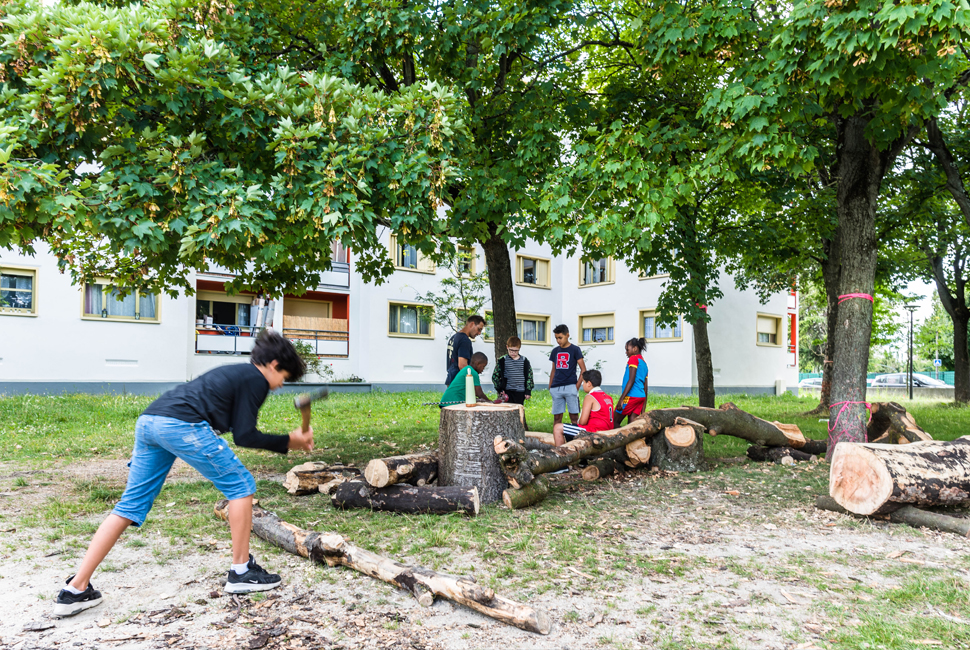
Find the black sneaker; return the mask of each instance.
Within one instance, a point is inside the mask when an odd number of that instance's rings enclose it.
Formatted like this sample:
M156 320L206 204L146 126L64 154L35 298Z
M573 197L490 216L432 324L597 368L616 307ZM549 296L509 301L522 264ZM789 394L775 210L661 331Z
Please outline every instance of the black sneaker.
M73 616L85 610L99 605L103 600L100 592L94 589L90 582L85 590L79 594L75 594L66 589L61 590L56 599L53 613L55 616L62 617ZM73 575L65 581L69 584L74 577Z
M250 553L247 571L241 575L230 569L224 589L228 593L238 594L269 590L279 587L281 583L281 576L269 573L257 564Z

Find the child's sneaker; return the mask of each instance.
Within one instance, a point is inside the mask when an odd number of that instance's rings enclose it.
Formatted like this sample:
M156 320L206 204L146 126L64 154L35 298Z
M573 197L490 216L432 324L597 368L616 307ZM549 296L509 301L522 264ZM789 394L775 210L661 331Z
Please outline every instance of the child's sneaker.
M224 589L228 593L238 594L269 590L279 587L281 583L281 576L269 573L257 564L250 553L247 571L241 575L230 569Z
M72 616L77 614L85 610L99 605L103 600L100 592L94 589L90 582L86 588L81 594L75 594L65 588L61 590L56 599L53 612L55 616L61 617ZM69 584L74 577L73 575L65 581Z

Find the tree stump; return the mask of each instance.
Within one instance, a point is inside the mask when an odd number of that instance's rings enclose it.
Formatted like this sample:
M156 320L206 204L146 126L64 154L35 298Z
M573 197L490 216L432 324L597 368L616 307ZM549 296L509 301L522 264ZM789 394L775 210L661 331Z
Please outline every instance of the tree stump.
M651 448L650 465L662 470L681 472L696 472L702 470L704 465L703 439L704 427L698 423L678 417L675 421L674 425L666 427L661 435L654 436L651 440Z
M470 408L463 405L452 405L442 409L439 430L438 469L438 483L442 486L477 486L481 504L487 504L499 501L508 484L493 443L497 436L514 440L525 438L520 405L482 403Z

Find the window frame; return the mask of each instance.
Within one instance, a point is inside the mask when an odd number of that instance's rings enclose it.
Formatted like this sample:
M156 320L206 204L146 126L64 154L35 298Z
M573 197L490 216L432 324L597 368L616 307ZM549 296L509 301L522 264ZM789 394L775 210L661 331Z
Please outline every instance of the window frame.
M417 257L417 266L413 268L405 266L401 266L401 261L399 257L399 241L397 235L392 233L389 240L389 247L388 251L395 270L432 275L436 275L436 266L433 260L424 255L417 247L404 241L402 245L408 245L415 249Z
M105 316L90 314L85 311L86 295L88 286L92 284L105 286L102 290L102 305L106 304L108 293L107 288L116 286L112 280L105 278L97 278L91 283L81 283L81 320L149 324L157 325L161 323L161 294L152 294L156 296L155 311L155 317L151 319L140 317L140 306L141 290L134 290L136 309L136 317L112 316Z
M552 287L551 279L552 271L551 259L549 258L528 254L516 254L515 283L516 285L530 288L551 289ZM547 280L546 284L536 284L524 282L524 260L532 260L538 262L544 262L546 265L546 272Z
M459 246L457 249L460 255L462 253L468 254L469 268L468 274L461 269L461 258L459 257L457 264L460 277L465 278L473 278L477 276L477 252L474 246Z
M583 282L585 268L587 264L591 264L593 262L584 262L581 258L579 261L579 275L578 284L579 288L583 288L615 284L616 280L615 259L611 256L594 260L596 263L605 259L607 263L606 267L608 279L602 282L586 283Z
M543 314L516 312L516 334L521 340L523 345L550 345L551 323L551 314ZM546 338L542 341L530 341L522 338L518 331L518 320L544 321ZM491 343L495 340L493 336L487 336L488 327L482 332L483 341ZM492 310L485 310L486 323L493 323L493 314Z
M684 338L684 320L682 314L678 314L680 325L680 337L650 338L645 338L644 320L647 315L652 315L656 318L658 312L657 308L639 309L638 315L639 325L638 323L639 335L649 343L683 342Z
M430 340L435 339L435 322L433 314L433 305L426 303L410 301L388 300L387 307L387 317L385 321L387 336L393 338L400 338ZM429 322L429 334L423 334L419 333L410 334L390 331L390 311L392 306L397 306L414 307L418 308L423 307L430 308L432 313L428 318ZM418 329L420 330L421 309L417 309L418 315Z
M781 334L782 328L782 321L783 317L780 315L761 312L756 312L756 333L755 341L757 346L762 347L768 347L777 348L785 346L785 337ZM758 318L769 318L775 320L776 328L775 334L776 338L776 343L764 342L758 341L760 333L758 329Z
M0 263L0 272L9 270L11 275L30 275L32 279L31 300L31 310L27 310L16 308L0 306L0 316L38 317L38 276L39 267Z
M616 320L616 316L615 312L594 312L592 313L582 314L578 315L578 336L577 345L614 345L616 342L615 338ZM598 317L604 317L606 316L612 317L613 321L613 326L608 329L613 329L613 338L605 341L587 341L583 340L583 330L584 332L583 322L585 318ZM588 328L591 329L599 329L597 328Z

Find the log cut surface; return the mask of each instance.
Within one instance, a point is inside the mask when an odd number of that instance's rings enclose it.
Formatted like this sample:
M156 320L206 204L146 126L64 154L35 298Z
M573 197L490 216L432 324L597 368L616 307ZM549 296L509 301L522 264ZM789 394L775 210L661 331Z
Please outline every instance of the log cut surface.
M408 514L445 514L453 512L462 512L470 516L475 516L479 513L480 505L477 487L449 486L424 486L394 485L383 488L375 488L362 481L347 481L337 486L330 497L334 506L343 509L363 508L375 510Z
M843 507L855 514L865 515L889 513L905 505L953 505L970 501L970 436L951 441L926 441L902 445L883 445L871 443L840 443L834 450L830 471L830 495Z
M435 596L443 597L507 624L532 632L548 634L553 623L546 612L498 596L492 590L469 579L436 572L419 566L409 566L358 547L339 534L303 530L282 520L274 514L258 506L253 507L253 532L259 537L289 552L332 567L342 565L401 588L413 594L423 606L431 605ZM224 520L228 519L228 502L224 500L216 504L215 514Z
M425 452L370 460L364 469L363 476L368 485L380 488L401 483L407 483L419 486L429 484L437 477L438 465L438 456L436 451Z

